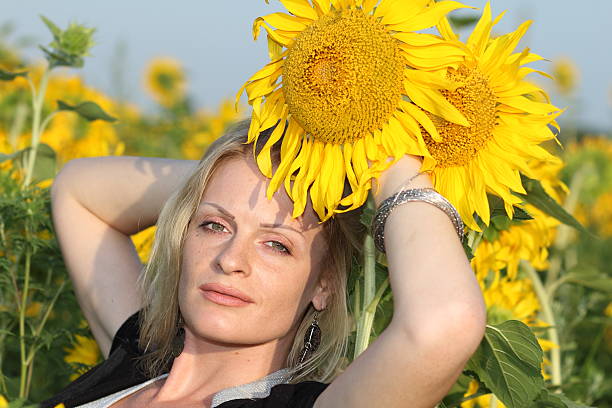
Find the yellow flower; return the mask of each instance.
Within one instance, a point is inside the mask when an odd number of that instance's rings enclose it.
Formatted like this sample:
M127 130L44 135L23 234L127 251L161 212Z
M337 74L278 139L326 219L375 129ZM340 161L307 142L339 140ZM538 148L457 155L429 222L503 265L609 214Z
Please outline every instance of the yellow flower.
M539 270L548 269L548 249L553 242L556 227L559 225L559 221L530 207L532 214L537 216L532 220L528 220L516 225L512 225L508 230L500 231L498 238L492 242L483 239L478 246L472 260L472 266L478 276L486 276L490 270L498 272L506 267L509 278L516 278L520 260L528 260L533 267Z
M437 163L433 171L435 188L449 199L457 208L467 226L475 230L480 230L474 219L474 212L488 225L490 214L486 193L492 193L502 198L509 217L514 213L512 207L522 201L511 192L525 193L519 173L535 178L528 164L529 160L535 159L545 161L554 160L553 156L538 144L544 141L556 138L549 125L557 126L554 120L560 113L559 109L552 105L537 100L548 97L541 88L525 80L526 75L536 71L523 65L543 58L526 51L514 53L515 48L530 25L530 21L524 22L514 32L492 39L490 35L492 28L499 20L501 16L493 20L488 2L482 16L466 43L469 53L458 69L450 68L447 73L448 78L463 84L455 90L443 91L448 99L467 117L470 127L465 127L436 118L438 132L443 141L438 141L434 135L424 135L427 148ZM445 38L451 40L457 38L445 18L438 27Z
M553 62L553 76L555 79L555 83L560 93L565 94L570 94L575 88L579 79L579 71L575 64L568 58L561 58Z
M263 174L271 179L267 192L269 198L283 185L294 202L293 216L302 215L309 195L319 219L324 220L336 213L356 208L364 202L372 181L393 162L386 162L389 157L397 159L407 153L425 156L425 164L430 160L421 133L423 127L439 140L433 119L419 108L451 122L467 125L465 117L441 95L440 90L453 90L459 85L444 76L445 70L463 60L465 52L457 41L446 41L435 35L414 32L436 25L449 11L467 6L453 1L432 2L424 1L407 3L391 0L326 0L280 0L290 13L274 13L255 19L253 30L255 39L263 27L267 33L271 61L248 80L239 93L246 89L249 104L254 106L248 142L255 142L262 131L275 127L269 139L257 157L257 163ZM273 172L269 149L282 138L281 163ZM343 196L345 179L349 182L351 191Z
M27 307L25 311L25 316L28 317L33 317L38 316L42 308L42 303L37 301L30 303Z
M236 110L231 102L227 100L221 103L217 112L210 114L206 112L201 112L195 117L196 121L191 121L185 125L192 126L200 122L205 125L205 130L196 130L191 137L187 137L181 146L181 150L183 155L186 159L199 160L203 155L208 146L225 132L229 125L237 121L242 115L242 109ZM185 126L187 129L189 126Z
M4 396L0 394L0 408L8 408L9 406L8 402Z
M166 107L170 107L174 105L185 97L186 87L186 81L184 72L180 63L175 59L164 57L152 59L147 68L145 75L145 88L149 93L157 102Z
M612 192L607 192L600 195L594 203L591 213L591 217L594 223L597 227L598 234L602 237L612 237Z
M154 239L155 232L156 230L156 226L152 226L135 234L131 236L132 241L136 249L140 259L143 264L147 263L149 259L150 253Z
M76 343L71 348L64 348L65 353L64 361L76 367L76 372L70 377L71 381L75 379L86 371L87 367L91 367L97 364L100 360L101 354L95 339L79 335L75 335Z

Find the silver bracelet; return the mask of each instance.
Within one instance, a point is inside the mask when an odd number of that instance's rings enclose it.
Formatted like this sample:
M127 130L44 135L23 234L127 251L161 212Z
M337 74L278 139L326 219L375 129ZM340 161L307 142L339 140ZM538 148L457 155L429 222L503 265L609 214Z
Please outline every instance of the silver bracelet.
M420 188L414 189L403 190L384 200L379 207L374 217L371 229L375 245L378 250L385 253L384 238L384 229L386 221L392 210L399 205L413 201L424 201L437 207L446 213L452 221L460 240L463 238L464 229L464 225L457 211L451 203L444 197L432 188Z

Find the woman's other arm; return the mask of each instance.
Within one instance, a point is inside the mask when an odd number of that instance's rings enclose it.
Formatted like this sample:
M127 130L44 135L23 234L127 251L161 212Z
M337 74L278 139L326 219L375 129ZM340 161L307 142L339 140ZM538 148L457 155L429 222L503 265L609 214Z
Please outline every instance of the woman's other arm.
M449 217L435 206L422 202L409 202L395 208L386 221L385 244L394 303L394 316L389 326L317 399L315 408L323 408L340 406L361 407L392 407L432 408L443 398L459 376L465 364L478 346L484 334L486 319L486 309L479 286ZM418 172L421 162L413 156L405 156L382 175L379 181L379 190L375 196L377 205L397 191L408 178ZM432 187L428 174L416 178L407 188Z
M124 321L141 307L136 281L143 267L129 236L155 224L164 204L169 197L195 168L197 161L121 156L76 159L68 162L56 177L51 190L53 220L60 247L80 305L89 323L92 332L104 355L108 355L114 334Z

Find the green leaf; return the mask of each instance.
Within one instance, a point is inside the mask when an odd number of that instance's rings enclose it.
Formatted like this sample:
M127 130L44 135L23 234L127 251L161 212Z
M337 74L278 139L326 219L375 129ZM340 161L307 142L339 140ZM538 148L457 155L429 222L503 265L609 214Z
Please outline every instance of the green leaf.
M100 106L95 103L90 101L86 101L73 106L63 101L58 100L58 109L76 112L78 114L82 117L89 121L99 120L103 120L109 122L115 122L117 119L107 114Z
M484 338L479 347L467 364L465 370L472 371L508 408L525 408L539 394L544 386L544 381L541 375L540 366L542 360L543 352L531 330L524 323L514 320L510 320L498 325L487 325Z
M56 25L51 21L41 14L40 16L42 20L51 32L53 36L56 41L60 38L62 34L62 30Z
M612 293L612 278L605 274L593 273L568 273L563 279L568 282L577 284L582 286L601 291L609 293Z
M363 211L360 217L360 218L361 223L368 229L372 227L371 226L375 213L374 215L374 210L364 205L363 210Z
M40 143L37 148L36 156L32 176L32 182L34 183L55 177L57 170L56 165L57 159L55 151L48 145L43 143ZM33 148L28 147L15 153L15 158L20 160L21 167L26 168L30 150Z
M544 389L537 397L529 408L597 408L585 405L572 401L562 393L553 393L546 389Z
M521 198L528 203L532 205L563 223L573 227L584 233L590 234L578 221L550 196L546 192L539 181L521 175L523 185L527 193L528 194L523 194L515 192L512 193Z
M17 72L11 72L0 69L0 81L10 81L16 78L17 77L23 77L27 76L27 71Z
M471 261L474 257L473 251L471 247L468 244L467 235L463 237L462 244L462 245L465 252L466 256L468 259L468 261Z
M83 58L79 56L69 55L61 51L53 50L46 49L43 45L38 47L44 52L49 63L51 69L58 66L66 66L70 67L79 68L83 66L84 62Z
M490 213L491 219L497 216L503 216L507 217L503 199L498 196L491 194L487 194L488 204L489 202ZM521 221L534 219L528 212L521 208L513 205L513 220Z

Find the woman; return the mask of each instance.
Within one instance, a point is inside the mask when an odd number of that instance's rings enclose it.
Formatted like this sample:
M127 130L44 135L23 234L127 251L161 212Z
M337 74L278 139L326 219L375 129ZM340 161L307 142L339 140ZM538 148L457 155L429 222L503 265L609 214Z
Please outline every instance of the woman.
M43 405L64 402L66 406L158 407L175 406L221 407L434 407L448 391L483 338L486 312L480 290L449 217L433 205L419 201L397 206L386 219L384 239L394 300L394 315L390 324L371 346L346 368L341 365L349 326L346 308L346 276L354 250L350 240L361 240L357 213L340 214L321 224L310 206L300 218L291 218L293 203L283 190L269 200L265 196L268 181L254 163L252 146L246 144L248 124L243 123L214 143L200 162L123 156L74 160L66 165L56 179L52 191L53 217L62 251L81 306L93 334L107 360ZM377 205L400 189L410 177L410 188L432 187L429 175L418 174L419 158L406 155L379 177L375 198ZM158 228L149 264L143 270L129 236L156 223ZM318 322L322 330L321 345L309 354L303 334ZM278 162L280 148L274 150Z

